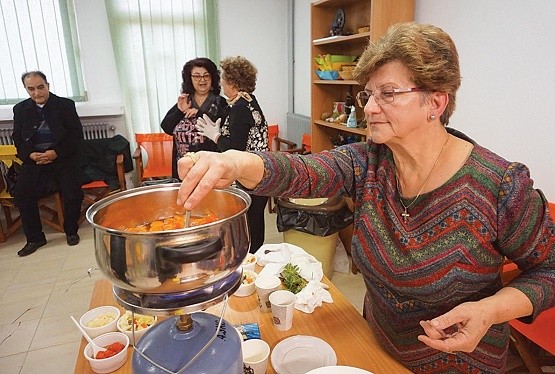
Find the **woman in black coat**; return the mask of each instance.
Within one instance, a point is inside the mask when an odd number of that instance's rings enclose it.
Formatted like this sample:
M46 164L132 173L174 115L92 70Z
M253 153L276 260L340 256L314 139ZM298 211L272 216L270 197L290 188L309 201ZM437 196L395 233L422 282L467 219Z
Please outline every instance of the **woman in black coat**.
M214 121L220 118L225 118L227 105L225 100L220 94L220 76L216 66L209 58L197 58L187 62L184 66L182 72L182 92L178 97L177 102L167 113L161 123L162 130L166 133L174 136L174 142L172 162L172 176L178 179L177 168L177 160L186 153L203 150L208 151L217 151L216 143L200 134L195 127L197 119L205 114Z

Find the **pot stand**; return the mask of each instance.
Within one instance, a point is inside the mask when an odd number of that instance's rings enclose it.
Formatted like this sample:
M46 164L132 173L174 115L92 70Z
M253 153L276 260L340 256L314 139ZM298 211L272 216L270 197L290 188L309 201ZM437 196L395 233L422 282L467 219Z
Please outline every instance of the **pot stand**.
M197 312L195 311L203 310L222 301L229 294L233 294L239 287L241 283L242 273L242 269L239 268L224 278L203 288L194 290L175 293L157 294L146 294L134 293L113 285L113 292L116 300L120 305L126 309L136 313L154 316L164 316Z

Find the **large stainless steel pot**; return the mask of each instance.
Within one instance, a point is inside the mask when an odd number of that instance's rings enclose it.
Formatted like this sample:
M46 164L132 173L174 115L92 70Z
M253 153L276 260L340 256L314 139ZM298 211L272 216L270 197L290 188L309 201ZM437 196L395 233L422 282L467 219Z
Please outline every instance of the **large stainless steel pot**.
M175 183L141 187L113 194L92 205L87 211L86 218L94 228L95 252L99 268L116 286L133 292L159 294L176 293L210 286L237 270L248 252L250 245L246 213L251 201L249 195L243 191L235 188L211 191L196 209L192 211L192 216L205 214L209 211L218 217L217 222L187 228L149 233L132 233L123 230L143 223L172 216L180 209L176 206L177 192L180 185Z

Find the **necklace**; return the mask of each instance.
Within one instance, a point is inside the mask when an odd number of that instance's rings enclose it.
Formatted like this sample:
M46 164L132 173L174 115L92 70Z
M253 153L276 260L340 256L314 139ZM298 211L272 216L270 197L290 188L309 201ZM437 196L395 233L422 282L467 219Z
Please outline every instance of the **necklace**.
M422 185L415 198L407 205L404 204L402 198L401 193L401 189L399 180L400 180L398 171L396 170L397 185L399 196L399 201L404 209L403 213L400 214L403 218L404 222L407 222L410 215L408 212L408 208L409 208L414 204L421 194L425 187L433 171L438 163L439 159L449 140L450 136L449 135L446 141L442 147L428 175Z

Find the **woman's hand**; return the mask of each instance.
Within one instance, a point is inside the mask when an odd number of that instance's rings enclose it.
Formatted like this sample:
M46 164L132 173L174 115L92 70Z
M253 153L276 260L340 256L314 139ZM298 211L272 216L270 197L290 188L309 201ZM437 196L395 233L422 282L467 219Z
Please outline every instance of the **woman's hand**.
M180 94L178 97L177 102L177 106L179 110L185 114L186 114L186 111L190 109L192 104L188 94Z
M448 312L429 321L421 321L420 324L423 328L426 335L419 335L418 340L435 349L450 353L458 351L467 352L472 352L476 347L491 325L505 322L517 318L530 315L533 311L533 307L529 298L521 291L515 288L507 286L500 289L496 294L475 302L466 302L459 305Z
M448 312L429 321L421 321L420 323L426 335L419 335L418 340L435 349L449 353L460 351L463 352L472 352L494 322L494 311L490 310L487 303L475 302L467 302L457 306Z
M199 204L204 196L211 190L215 188L220 189L229 187L234 181L238 180L241 184L247 188L252 188L256 186L262 178L264 170L264 165L262 159L256 154L234 150L230 150L223 153L201 151L195 153L191 152L187 153L178 160L178 171L179 177L182 181L178 194L177 204L188 210L192 209Z
M190 118L196 117L198 112L198 109L194 108L190 108L184 111L184 113L185 117Z

